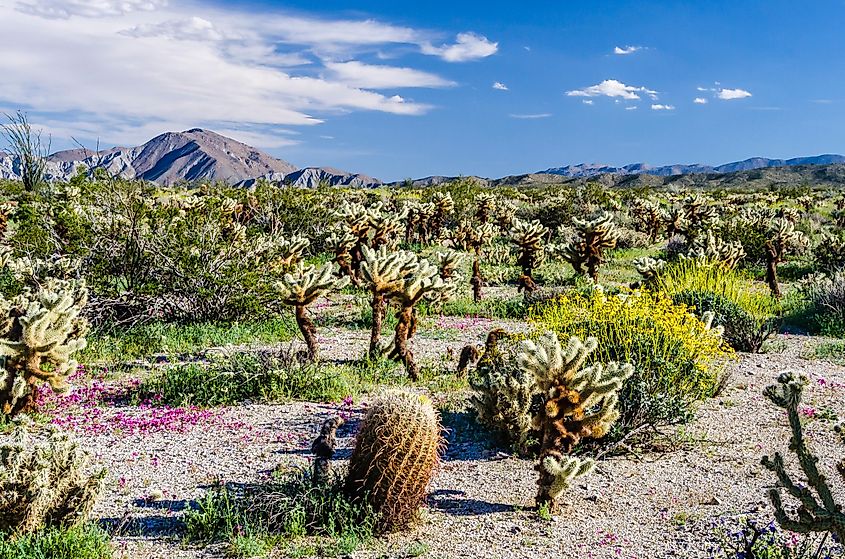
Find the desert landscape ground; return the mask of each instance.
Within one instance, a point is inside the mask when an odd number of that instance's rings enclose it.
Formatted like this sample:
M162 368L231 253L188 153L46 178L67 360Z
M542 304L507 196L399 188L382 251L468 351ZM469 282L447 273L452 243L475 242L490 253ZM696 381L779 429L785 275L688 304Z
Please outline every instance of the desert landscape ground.
M66 181L5 180L2 185L3 370L0 385L0 533L0 557L369 557L556 557L572 552L591 557L834 557L843 555L845 375L845 194L827 184L726 187L724 181L691 189L669 184L636 189L589 179L563 184L492 185L469 178L367 188L324 185L308 189L262 178L249 185L207 181L164 186L84 167Z

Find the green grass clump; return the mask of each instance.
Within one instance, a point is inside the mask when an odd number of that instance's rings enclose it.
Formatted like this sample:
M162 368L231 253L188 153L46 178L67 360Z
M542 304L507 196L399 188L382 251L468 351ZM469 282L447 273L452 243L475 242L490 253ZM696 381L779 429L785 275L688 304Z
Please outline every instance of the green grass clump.
M573 290L549 302L538 305L531 311L531 322L539 329L552 329L563 339L573 336L583 339L592 336L599 340L599 346L590 356L590 362L607 363L612 361L632 363L636 372L625 384L620 394L620 419L614 428L617 436L645 424L657 425L684 421L690 418L698 401L716 394L723 384L723 363L733 354L722 338L691 313L688 307L676 304L664 294L641 291L621 296L609 296L598 290L588 293Z
M836 364L845 365L845 342L823 342L814 346L812 352L812 357L829 361Z
M320 363L301 363L292 358L257 354L235 353L205 364L188 364L169 367L143 381L136 390L135 398L139 401L149 401L176 406L193 405L204 407L237 404L246 401L264 402L297 399L312 401L335 402L359 392L363 382L352 368Z
M292 340L298 331L292 319L282 317L258 322L228 323L196 323L192 324L154 323L131 327L123 330L119 329L95 331L88 335L88 347L79 353L78 360L84 363L120 363L157 354L176 354L193 353L209 347L254 343L269 343Z
M264 555L274 548L283 547L288 555L303 555L338 556L351 553L371 539L374 535L375 517L370 509L351 503L343 492L344 478L337 474L327 484L314 485L308 473L302 469L265 484L246 487L217 487L198 502L198 507L185 515L186 541L199 543L228 542L230 553L237 556ZM303 538L314 537L303 545Z
M0 559L111 559L113 555L112 547L107 534L101 529L92 525L87 525L67 529L59 528L49 528L12 539L0 533Z

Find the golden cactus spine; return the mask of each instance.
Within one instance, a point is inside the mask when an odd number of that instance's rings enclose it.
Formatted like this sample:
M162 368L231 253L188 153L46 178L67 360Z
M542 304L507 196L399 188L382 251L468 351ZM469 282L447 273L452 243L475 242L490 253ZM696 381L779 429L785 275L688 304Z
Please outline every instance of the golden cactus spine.
M366 502L378 515L377 526L378 531L388 531L405 527L415 520L419 508L425 498L428 486L437 468L443 442L439 417L426 396L396 391L381 396L369 406L356 438L356 444L350 460L345 489L354 502Z

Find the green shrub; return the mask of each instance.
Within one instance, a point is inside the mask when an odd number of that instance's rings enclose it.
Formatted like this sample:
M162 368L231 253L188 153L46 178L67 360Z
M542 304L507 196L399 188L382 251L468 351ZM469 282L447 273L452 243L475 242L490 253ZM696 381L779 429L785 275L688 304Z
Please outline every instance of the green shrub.
M735 350L747 352L758 352L766 340L773 334L777 332L780 320L774 317L757 318L734 302L722 295L706 291L698 291L688 290L675 294L672 298L675 303L686 305L697 310L698 315L707 312L714 313L714 324L724 327L724 340Z
M13 539L11 539L0 533L0 559L111 559L114 555L108 536L103 530L91 525L85 525L67 529L59 528L49 528Z
M198 507L185 515L186 539L190 542L228 542L232 553L256 550L260 551L286 543L291 543L305 536L315 536L320 539L316 550L322 557L349 554L372 538L376 517L367 507L351 504L343 490L344 480L340 472L324 484L314 484L306 470L301 470L262 485L233 487L225 486L215 488L199 501Z
M723 364L733 354L720 335L691 313L688 307L676 304L664 295L643 291L617 296L607 296L600 289L588 294L572 291L532 309L530 321L540 329L551 329L561 337L595 337L602 342L590 356L589 363L627 362L634 366L635 373L625 384L619 395L621 418L614 428L616 437L645 424L657 425L689 420L698 401L716 394L724 383Z
M813 331L832 337L845 337L845 270L840 270L828 276L818 275L807 278L799 288L800 298L803 304L802 312L809 321L809 325Z
M236 353L213 360L210 364L191 364L169 367L145 380L139 385L135 398L140 401L148 401L176 406L185 405L209 406L232 405L246 401L273 401L289 399L302 399L312 401L339 401L359 390L359 379L347 369L321 363L299 363L294 355L276 355Z

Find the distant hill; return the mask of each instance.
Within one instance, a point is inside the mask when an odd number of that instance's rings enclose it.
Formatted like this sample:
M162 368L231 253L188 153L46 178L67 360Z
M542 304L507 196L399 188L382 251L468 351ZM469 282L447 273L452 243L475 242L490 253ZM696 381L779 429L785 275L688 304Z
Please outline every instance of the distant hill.
M55 180L66 180L73 176L80 165L90 168L103 168L113 175L129 179L143 179L165 186L181 182L220 181L235 185L249 185L262 177L304 187L316 187L321 181L329 184L367 187L381 184L377 179L328 168L310 168L300 169L288 162L275 158L264 152L211 131L196 128L181 132L166 132L137 147L116 147L98 152L81 149L65 150L50 155L48 159L48 178ZM8 155L0 153L0 178L19 178L19 163Z
M643 163L636 163L618 167L599 164L581 164L552 168L537 172L536 174L551 174L577 178L582 177L590 177L606 174L633 175L645 174L659 176L668 176L694 174L728 173L766 168L811 165L823 165L839 163L845 163L845 156L832 154L826 154L817 156L795 158L786 160L757 157L716 166L712 166L700 164L677 164L653 167Z

